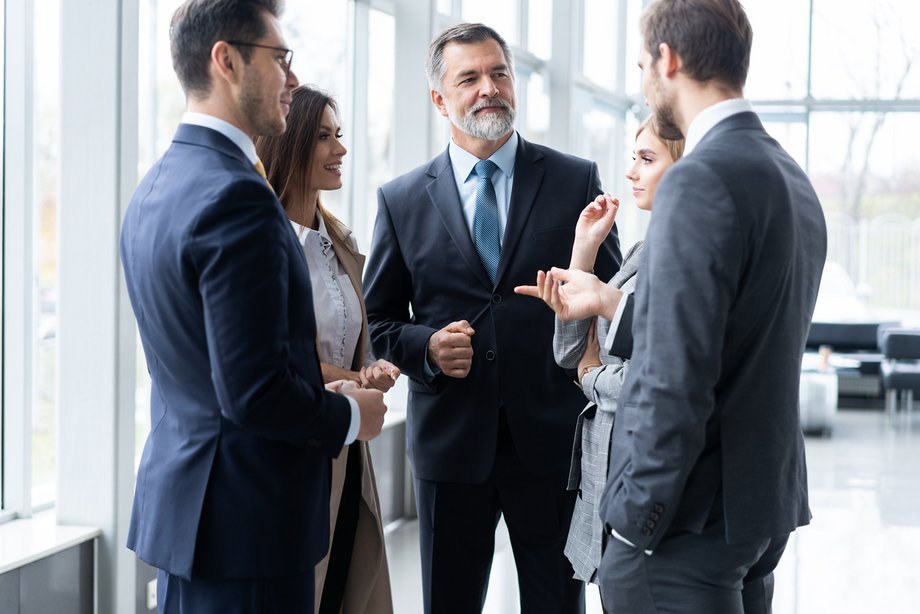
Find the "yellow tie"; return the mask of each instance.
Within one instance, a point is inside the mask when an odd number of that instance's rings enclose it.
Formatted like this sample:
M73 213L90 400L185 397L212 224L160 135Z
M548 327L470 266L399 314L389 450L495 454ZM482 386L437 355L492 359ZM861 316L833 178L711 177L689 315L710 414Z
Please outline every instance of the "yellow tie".
M264 165L260 159L257 159L254 165L257 172L265 181L269 188L274 191L270 183L267 178L267 176Z

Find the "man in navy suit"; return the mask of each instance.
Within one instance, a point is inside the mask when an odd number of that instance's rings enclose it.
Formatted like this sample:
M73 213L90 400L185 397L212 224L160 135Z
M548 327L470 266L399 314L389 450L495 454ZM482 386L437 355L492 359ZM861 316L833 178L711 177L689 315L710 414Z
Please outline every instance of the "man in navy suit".
M152 380L151 427L139 468L127 546L158 570L158 606L163 613L311 613L313 609L313 567L328 549L330 457L354 440L379 435L385 410L381 393L333 384L348 397L324 389L315 347L315 327L308 270L292 228L263 173L251 137L282 133L292 90L297 83L277 20L279 9L276 0L189 0L175 12L170 31L174 67L188 99L188 109L169 149L142 180L130 203L122 229L121 252L128 288Z
M376 226L365 277L367 308L374 353L395 363L409 378L408 436L418 504L425 612L470 614L483 608L494 548L494 534L500 515L505 515L518 572L522 611L563 613L583 610L583 587L562 554L576 494L565 489L576 419L585 401L569 375L555 365L552 354L553 316L541 305L513 293L514 286L529 282L535 270L568 263L580 210L602 192L596 164L528 142L514 131L515 102L513 60L503 38L482 24L461 24L439 35L430 46L427 67L432 103L450 121L451 141L445 153L380 188ZM597 273L608 278L616 271L620 258L617 236L613 232L598 254Z

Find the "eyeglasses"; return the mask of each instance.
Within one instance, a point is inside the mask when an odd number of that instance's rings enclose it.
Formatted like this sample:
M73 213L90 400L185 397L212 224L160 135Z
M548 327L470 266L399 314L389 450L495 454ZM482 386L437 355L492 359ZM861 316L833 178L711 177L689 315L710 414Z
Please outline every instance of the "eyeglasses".
M293 50L289 49L272 46L261 44L252 43L228 40L227 43L236 46L243 46L263 48L285 53L283 59L279 59L279 63L285 71L286 77L289 76L293 54Z

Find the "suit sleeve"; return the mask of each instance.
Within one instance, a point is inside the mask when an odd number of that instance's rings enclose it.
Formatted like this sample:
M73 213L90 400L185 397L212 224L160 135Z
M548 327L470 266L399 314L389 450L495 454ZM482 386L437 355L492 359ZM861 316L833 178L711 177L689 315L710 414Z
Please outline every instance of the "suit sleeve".
M347 398L325 391L316 361L316 378L293 369L290 318L310 316L289 313L289 227L270 194L258 182L246 180L232 184L213 206L205 208L190 231L188 255L192 269L197 273L214 388L225 418L264 437L317 447L331 456L336 455L345 439L351 419L351 410Z
M630 367L629 383L634 381L635 389L619 410L617 431L624 435L614 440L624 462L622 471L613 479L601 508L605 520L615 531L642 549L652 549L657 545L681 503L688 477L700 460L707 442L707 429L715 415L715 388L723 368L721 352L726 334L728 318L744 262L744 240L733 201L721 178L701 163L688 159L670 169L656 192L655 210L648 232L646 269L641 269L637 287L635 328L637 356Z
M632 329L634 305L634 293L629 293L624 298L624 302L621 314L615 330L612 327L609 333L609 344L607 349L607 353L612 356L616 356L626 359L631 358L633 347L633 333Z
M412 296L412 280L391 215L385 192L382 187L378 192L378 209L371 248L364 279L365 297L371 342L375 356L391 361L411 378L418 381L426 381L425 368L428 340L437 329L412 323L410 311Z

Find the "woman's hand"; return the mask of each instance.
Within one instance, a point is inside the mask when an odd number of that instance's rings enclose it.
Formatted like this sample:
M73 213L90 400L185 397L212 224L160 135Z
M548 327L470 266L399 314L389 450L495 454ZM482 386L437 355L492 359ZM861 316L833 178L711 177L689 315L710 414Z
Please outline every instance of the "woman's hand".
M599 247L608 236L614 223L619 204L619 200L607 194L601 194L583 209L577 222L571 262L569 267L587 271L592 271Z
M400 374L400 370L393 364L385 360L380 359L366 367L362 368L359 374L362 387L370 389L375 389L384 392L388 391L395 383Z

